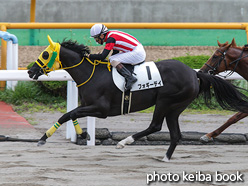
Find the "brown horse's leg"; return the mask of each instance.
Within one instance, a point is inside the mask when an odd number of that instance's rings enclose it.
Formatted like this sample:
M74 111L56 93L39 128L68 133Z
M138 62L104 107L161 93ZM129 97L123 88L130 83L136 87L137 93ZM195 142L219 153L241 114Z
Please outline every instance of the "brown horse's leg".
M206 142L207 142L218 136L220 134L227 128L231 125L246 117L247 115L248 117L248 113L246 113L238 112L229 119L220 127L212 132L209 133L205 135L208 138L205 138L205 141L204 138L203 136L201 139L202 140Z

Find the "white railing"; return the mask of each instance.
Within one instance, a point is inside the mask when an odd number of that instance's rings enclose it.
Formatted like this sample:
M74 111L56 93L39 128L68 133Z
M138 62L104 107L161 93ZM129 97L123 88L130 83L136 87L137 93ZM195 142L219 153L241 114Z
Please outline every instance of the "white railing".
M18 68L18 40L16 36L7 32L0 31L0 38L5 39L3 40L7 41L7 57L6 55L7 61L7 70L17 70ZM14 90L15 85L16 87L17 81L8 81L6 84L7 88L10 88Z
M220 74L215 76L218 76L224 79L231 80L243 80L244 78L237 73L235 72L230 76L229 76L225 78L224 77L231 71L227 71L227 72L218 73ZM201 69L195 69L194 70L198 71Z
M48 76L44 75L39 76L39 81L67 81L67 113L78 106L78 90L75 83L69 74L64 70L59 70L57 71L53 71L48 74ZM33 81L28 75L27 70L1 70L0 73L0 81ZM91 117L87 117L87 130L91 138L88 142L87 140L87 145L94 145L95 143L95 118ZM71 139L72 142L76 142L76 135L74 127L72 122L71 120L67 122L66 137L66 139Z

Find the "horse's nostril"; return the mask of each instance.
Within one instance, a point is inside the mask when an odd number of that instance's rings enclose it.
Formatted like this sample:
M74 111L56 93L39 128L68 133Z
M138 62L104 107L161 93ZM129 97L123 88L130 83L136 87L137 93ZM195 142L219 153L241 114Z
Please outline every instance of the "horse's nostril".
M29 69L28 74L32 74L32 70L31 72Z

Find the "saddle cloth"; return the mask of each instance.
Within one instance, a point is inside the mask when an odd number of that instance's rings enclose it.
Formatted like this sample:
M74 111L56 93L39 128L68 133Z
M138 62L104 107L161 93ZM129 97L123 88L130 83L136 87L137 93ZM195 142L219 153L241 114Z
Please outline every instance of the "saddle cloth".
M133 75L138 79L136 83L132 85L131 91L138 91L148 89L155 88L163 86L163 83L159 72L154 62L145 62L134 66L134 73ZM113 80L116 86L123 92L124 90L125 82L125 78L119 74L116 68L112 68L112 74Z

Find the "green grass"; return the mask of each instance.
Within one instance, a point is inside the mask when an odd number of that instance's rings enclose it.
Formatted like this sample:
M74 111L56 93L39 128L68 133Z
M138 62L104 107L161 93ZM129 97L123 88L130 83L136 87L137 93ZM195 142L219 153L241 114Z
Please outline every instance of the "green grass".
M49 94L49 92L44 91L37 82L19 81L15 89L15 91L9 89L3 90L5 91L0 91L0 100L12 105L15 111L20 113L23 112L27 112L50 111L48 112L57 110L58 111L65 112L66 110L66 100L60 96L56 96Z
M31 101L29 102L24 102L23 104L19 105L11 104L13 108L16 112L20 114L25 112L29 113L42 112L53 112L58 111L64 113L66 113L66 101L65 101L61 103L57 103L53 104L54 103L49 104L45 104L37 102Z
M213 114L224 115L224 116L228 115L232 115L236 113L236 112L225 110L207 109L209 110L205 109L207 110L192 109L187 108L183 113L184 114Z
M182 114L200 114L198 115L203 114L212 114L225 115L223 116L229 115L233 115L237 112L231 111L220 109L212 109L205 107L207 108L201 109L192 109L188 107L188 108L184 110ZM155 106L153 106L149 108L138 112L142 113L153 113L154 111Z
M38 102L46 104L56 103L60 103L65 100L61 97L57 96L53 96L41 89L41 87L36 83L38 82L28 82L20 81L17 85L15 89L15 91L9 90L11 89L7 89L4 91L0 91L0 99L8 103L14 104L17 105L23 104L23 102Z
M203 65L210 57L210 56L203 55L195 56L191 56L187 55L189 56L177 57L171 59L173 59L178 60L182 62L187 65L193 69L200 69Z

